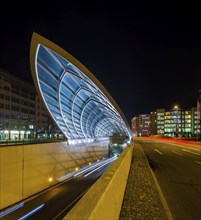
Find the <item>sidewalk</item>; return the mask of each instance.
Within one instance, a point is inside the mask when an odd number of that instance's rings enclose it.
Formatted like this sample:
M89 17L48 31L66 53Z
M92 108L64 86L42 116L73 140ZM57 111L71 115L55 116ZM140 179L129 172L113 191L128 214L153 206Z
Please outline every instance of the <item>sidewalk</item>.
M133 156L129 174L126 188L122 205L120 216L119 220L171 220L173 219L166 202L163 196L157 181L150 167L140 144L134 143Z

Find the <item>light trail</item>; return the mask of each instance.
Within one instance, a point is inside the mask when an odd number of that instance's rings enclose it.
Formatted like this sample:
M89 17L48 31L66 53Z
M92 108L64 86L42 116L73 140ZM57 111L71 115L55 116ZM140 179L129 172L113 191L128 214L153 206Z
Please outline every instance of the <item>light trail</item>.
M104 164L105 162L110 161L110 162L114 160L114 157L116 160L117 156L115 156L107 160L105 160L96 164L92 165L88 166L90 167L84 168L84 169L80 171L75 174L74 173L74 177L75 177L84 173L85 173L90 170L98 166L100 166L100 164Z
M46 204L43 204L39 206L25 215L18 219L19 220L24 220L25 219L36 212L44 206Z
M23 203L21 203L17 205L1 213L0 214L0 218L1 218L6 215L20 208L25 204Z
M117 159L115 158L113 158L113 160L108 161L95 169L83 176L86 177L97 170L109 163Z
M95 165L89 165L91 166L87 167L80 171L75 174L74 173L74 177L75 177L84 173L87 172L87 171L92 169L93 168L98 166L98 164L93 164ZM102 163L102 162L101 161L101 163Z

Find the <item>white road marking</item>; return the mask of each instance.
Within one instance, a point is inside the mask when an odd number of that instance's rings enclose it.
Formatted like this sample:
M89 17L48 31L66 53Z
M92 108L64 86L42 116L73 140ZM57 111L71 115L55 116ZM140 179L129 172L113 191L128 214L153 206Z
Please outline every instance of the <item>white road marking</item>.
M174 153L178 155L183 156L181 153L175 151L171 151Z
M201 162L197 161L193 161L196 163L201 165Z
M193 152L186 149L180 149L183 151L191 153L195 155L201 155L199 153Z
M199 149L194 148L187 146L179 144L171 143L165 143L168 144L178 146L182 148L187 148L191 150L201 152L201 150Z
M157 149L155 149L153 150L162 155L164 154Z

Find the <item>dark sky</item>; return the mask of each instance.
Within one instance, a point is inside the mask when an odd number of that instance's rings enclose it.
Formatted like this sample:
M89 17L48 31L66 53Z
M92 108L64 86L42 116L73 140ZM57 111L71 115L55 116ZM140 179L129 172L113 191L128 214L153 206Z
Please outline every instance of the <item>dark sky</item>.
M127 118L128 122L137 114L150 112L160 108L170 109L174 104L178 104L182 108L188 108L196 106L196 101L199 89L201 89L201 9L200 4L195 5L190 1L187 3L182 2L175 5L174 1L147 1L151 3L141 1L132 5L123 5L122 0L120 5L110 5L98 3L93 4L61 5L49 5L48 8L31 5L24 8L16 7L8 5L0 6L0 67L24 79L32 82L29 61L29 52L31 37L33 32L40 34L61 47L72 55L88 68L104 86L116 101L124 113Z

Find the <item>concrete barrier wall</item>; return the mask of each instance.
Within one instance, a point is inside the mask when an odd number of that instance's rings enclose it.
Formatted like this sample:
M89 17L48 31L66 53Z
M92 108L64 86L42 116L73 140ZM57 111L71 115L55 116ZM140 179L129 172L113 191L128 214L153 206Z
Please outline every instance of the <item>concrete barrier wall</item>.
M108 220L109 219L119 219L119 217L123 200L129 172L132 158L133 145L129 145L119 157L108 169L97 181L78 202L68 214L64 218L64 220L71 219L81 220L88 219L98 219L96 220L104 219Z
M4 208L43 190L59 182L56 180L58 178L72 172L89 164L101 159L107 155L108 151L108 143L91 143L90 146L85 145L79 146L71 146L66 144L66 142L59 142L55 143L48 143L28 145L14 146L0 147L0 209Z
M17 148L13 147L7 148L8 147L2 148L0 148L0 209L4 207L22 199L22 159L23 155L22 148Z

